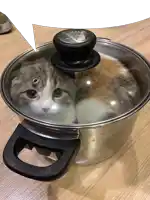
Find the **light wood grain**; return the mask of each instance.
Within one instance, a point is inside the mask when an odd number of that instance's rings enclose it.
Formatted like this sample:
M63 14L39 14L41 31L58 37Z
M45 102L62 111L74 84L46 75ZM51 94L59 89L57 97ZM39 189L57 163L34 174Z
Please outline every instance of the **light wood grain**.
M18 123L18 118L6 106L0 98L0 131L1 135L0 142L0 200L57 200L113 200L149 200L150 198L150 120L150 106L149 104L141 111L131 136L126 143L114 157L98 165L88 167L72 166L68 174L61 179L52 183L41 183L24 178L8 170L4 165L2 159L2 151L8 139ZM125 44L137 50L150 60L150 19L149 19L136 23L119 27L104 29L93 29L97 36L110 38L115 41ZM17 30L15 29L12 33L0 36L0 74L8 62L20 53L29 48L30 48L28 44ZM55 33L61 29L34 26L36 40L36 44L38 45L51 40ZM31 159L35 161L35 155L30 156L26 154L26 158Z

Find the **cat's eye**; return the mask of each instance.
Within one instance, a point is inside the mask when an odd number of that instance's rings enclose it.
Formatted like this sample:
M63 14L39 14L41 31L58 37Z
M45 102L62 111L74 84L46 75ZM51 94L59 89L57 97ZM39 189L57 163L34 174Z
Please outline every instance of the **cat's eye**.
M33 85L37 85L39 83L39 79L36 78L32 80Z
M54 90L53 97L56 98L60 98L63 94L63 90L59 88L58 88Z
M32 90L27 90L26 92L27 96L31 99L33 99L37 97L37 93L36 90L34 90L30 89Z

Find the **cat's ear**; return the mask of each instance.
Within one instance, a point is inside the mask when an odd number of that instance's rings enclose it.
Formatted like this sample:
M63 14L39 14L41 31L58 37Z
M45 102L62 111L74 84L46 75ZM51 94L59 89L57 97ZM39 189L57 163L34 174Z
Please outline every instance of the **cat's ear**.
M46 58L42 57L38 59L37 58L36 62L41 63L48 63L48 60Z
M11 73L11 78L12 80L18 76L18 68L17 70L13 70Z
M12 87L21 83L21 81L18 77L14 77L12 80Z
M37 64L48 64L48 60L47 60L43 57L39 58L38 58L34 60L26 60L21 63L21 66L27 66Z
M48 66L49 64L49 62L46 58L43 57L39 58L32 62L35 64L39 64L43 66Z

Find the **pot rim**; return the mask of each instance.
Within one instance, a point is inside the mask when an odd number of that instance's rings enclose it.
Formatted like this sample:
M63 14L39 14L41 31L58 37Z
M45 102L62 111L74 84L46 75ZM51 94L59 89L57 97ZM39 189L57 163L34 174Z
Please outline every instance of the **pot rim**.
M13 104L9 99L5 93L4 88L4 81L5 75L6 75L9 68L18 60L28 54L34 51L32 48L29 49L15 57L12 61L10 61L2 73L0 83L0 88L1 96L4 101L9 108L18 115L23 118L34 123L44 126L52 128L59 128L76 129L89 128L93 128L106 125L109 124L122 120L128 117L129 117L137 112L141 109L146 105L150 98L150 89L148 90L146 94L138 104L133 108L127 112L123 113L123 114L113 118L106 120L103 121L86 124L62 124L43 122L41 121L28 116L20 112ZM109 39L98 37L97 36L97 41L105 41L119 47L125 48L143 61L149 70L150 72L150 64L147 59L138 52L131 48L125 45L115 42L113 42ZM36 47L37 51L41 48L49 45L53 43L51 42L47 42L43 44Z

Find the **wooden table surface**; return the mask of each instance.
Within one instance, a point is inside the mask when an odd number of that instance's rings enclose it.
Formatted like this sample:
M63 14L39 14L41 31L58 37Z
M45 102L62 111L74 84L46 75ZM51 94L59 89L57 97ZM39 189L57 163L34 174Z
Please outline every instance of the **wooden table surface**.
M108 160L100 164L89 167L72 166L68 174L63 178L52 183L45 183L33 181L20 176L8 170L4 165L2 159L2 151L7 141L18 123L18 119L15 114L10 111L0 98L0 179L0 200L57 200L114 200L143 200L150 199L150 106L148 103L140 113L131 136L131 137L115 156ZM120 27L104 29L92 29L98 36L110 38L115 41L125 44L137 50L150 60L150 19L148 19L143 21L136 23ZM0 73L2 72L8 62L20 53L29 48L30 48L28 44L16 29L12 33L0 36ZM37 45L51 40L55 33L60 29L34 26L36 41Z

